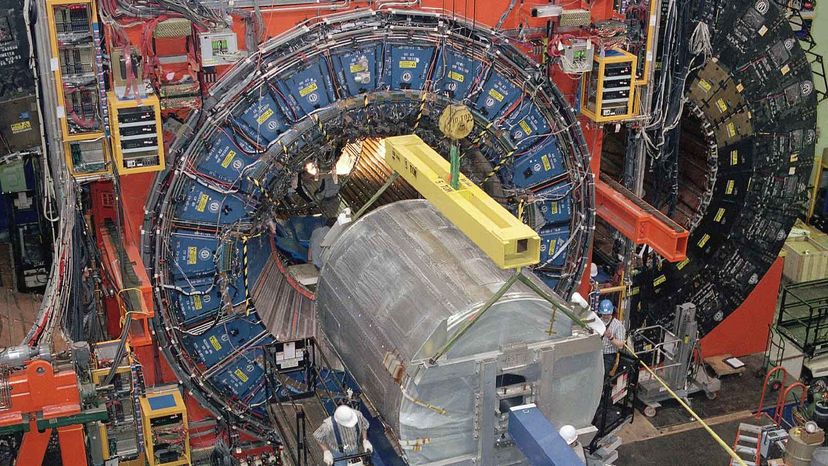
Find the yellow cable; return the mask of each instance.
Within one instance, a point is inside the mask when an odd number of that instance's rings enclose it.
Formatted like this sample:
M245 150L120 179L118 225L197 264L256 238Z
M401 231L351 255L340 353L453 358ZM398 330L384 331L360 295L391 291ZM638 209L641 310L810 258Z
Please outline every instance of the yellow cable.
M737 461L740 466L747 466L743 459L716 433L711 429L709 425L702 420L699 415L694 412L691 407L684 402L668 385L664 380L657 376L653 370L640 359L632 348L625 342L625 347L630 353L634 355L640 364L650 373L652 377L660 383L673 398L679 402L679 403L713 438L733 459Z

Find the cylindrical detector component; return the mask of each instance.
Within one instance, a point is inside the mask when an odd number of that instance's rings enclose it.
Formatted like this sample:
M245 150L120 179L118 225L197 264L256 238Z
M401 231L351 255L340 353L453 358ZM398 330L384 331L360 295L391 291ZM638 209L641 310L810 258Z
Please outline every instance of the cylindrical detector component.
M322 270L317 295L317 307L324 332L360 386L397 437L411 464L425 464L459 458L497 458L493 464L510 464L521 459L521 453L507 440L508 407L534 402L554 424L588 427L600 400L603 374L600 336L574 330L571 321L518 281L452 345L452 338L508 280L514 271L500 270L465 235L424 200L407 200L383 206L355 222L337 239ZM449 346L444 355L432 365L428 359ZM521 384L522 390L509 390ZM550 294L554 293L536 280ZM559 305L569 305L561 298Z

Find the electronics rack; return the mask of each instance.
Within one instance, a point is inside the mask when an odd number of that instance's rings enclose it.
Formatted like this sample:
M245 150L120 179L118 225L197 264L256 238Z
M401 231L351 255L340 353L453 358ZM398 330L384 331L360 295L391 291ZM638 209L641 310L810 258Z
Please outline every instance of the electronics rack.
M104 397L109 417L107 421L97 423L98 432L95 437L100 444L100 461L117 461L119 465L132 466L143 466L143 439L141 429L141 419L136 415L139 411L139 397L144 391L141 366L132 363L131 357L125 358L117 368L114 377L105 387L103 383L110 371L119 345L118 339L96 343L95 348L95 362L96 368L91 371L91 380L98 390L99 395Z
M151 466L168 466L189 465L191 456L190 451L187 411L182 397L178 389L174 387L146 394L140 398L141 414L146 454L146 462Z
M165 166L165 158L160 111L160 103L158 97L152 94L140 99L119 100L113 91L108 94L114 159L120 175L157 171L163 170Z
M581 108L581 113L597 123L603 123L625 121L631 119L635 113L634 97L635 93L635 78L634 74L637 66L637 57L632 54L616 47L594 56L591 71L585 73L582 79Z
M82 178L110 174L109 155L105 140L105 123L101 106L102 77L100 67L101 57L99 32L97 26L96 6L93 0L47 0L47 15L49 24L52 68L55 78L58 103L57 112L63 137L65 157L68 169L73 176Z

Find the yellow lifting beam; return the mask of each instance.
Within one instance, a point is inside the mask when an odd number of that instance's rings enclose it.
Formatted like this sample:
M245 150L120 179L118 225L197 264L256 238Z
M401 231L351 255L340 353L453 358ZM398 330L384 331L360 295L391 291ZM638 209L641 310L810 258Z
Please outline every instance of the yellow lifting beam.
M390 167L398 173L494 261L497 266L503 269L517 268L537 264L540 259L540 238L535 231L523 223L461 173L457 190L450 186L450 163L415 134L385 138L385 158Z

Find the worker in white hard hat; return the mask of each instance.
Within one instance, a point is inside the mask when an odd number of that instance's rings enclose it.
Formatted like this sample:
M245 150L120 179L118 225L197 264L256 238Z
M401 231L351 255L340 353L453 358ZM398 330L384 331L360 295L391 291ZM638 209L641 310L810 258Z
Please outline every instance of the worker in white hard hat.
M364 463L360 459L336 461L337 459L361 453L369 453L373 451L373 447L367 436L369 425L368 421L361 412L346 405L342 405L336 408L334 415L326 419L312 435L323 450L323 460L325 465L332 466L360 465Z
M586 462L584 447L579 443L577 430L571 425L564 425L559 430L559 434L573 450L578 458L585 464Z
M605 373L605 377L611 376L617 365L619 350L624 349L625 339L625 330L624 326L618 319L614 318L615 307L611 301L607 299L603 299L599 304L598 313L602 321L605 325L606 329L603 335L603 354Z

